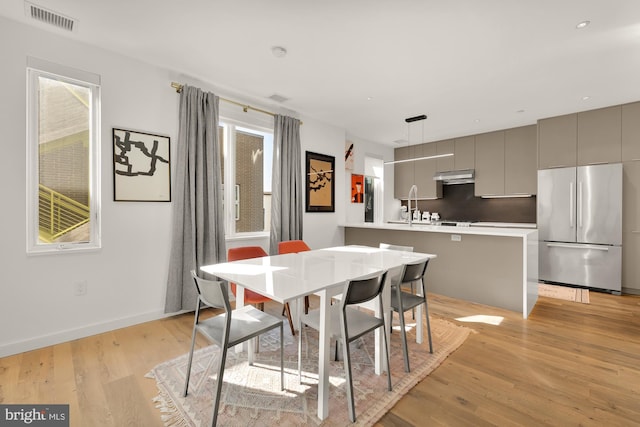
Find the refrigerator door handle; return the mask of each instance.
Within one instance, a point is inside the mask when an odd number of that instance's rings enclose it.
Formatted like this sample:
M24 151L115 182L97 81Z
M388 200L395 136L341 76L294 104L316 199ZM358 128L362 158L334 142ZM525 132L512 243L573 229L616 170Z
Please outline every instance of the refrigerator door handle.
M601 245L577 244L573 244L553 243L547 243L547 247L553 247L573 249L590 249L603 251L608 252L610 247Z
M577 205L577 217L578 227L582 229L583 223L583 184L581 180L579 183L578 181Z
M569 186L569 199L568 197L569 205L569 227L571 228L575 227L573 222L575 214L574 211L574 183L570 181Z

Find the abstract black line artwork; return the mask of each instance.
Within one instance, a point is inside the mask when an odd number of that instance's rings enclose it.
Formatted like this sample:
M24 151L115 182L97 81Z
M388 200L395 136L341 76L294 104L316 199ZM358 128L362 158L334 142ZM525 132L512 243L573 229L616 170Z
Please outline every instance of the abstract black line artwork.
M335 157L306 151L306 212L335 212L334 202L335 188Z
M171 201L170 194L170 137L141 132L113 128L114 187L114 201Z

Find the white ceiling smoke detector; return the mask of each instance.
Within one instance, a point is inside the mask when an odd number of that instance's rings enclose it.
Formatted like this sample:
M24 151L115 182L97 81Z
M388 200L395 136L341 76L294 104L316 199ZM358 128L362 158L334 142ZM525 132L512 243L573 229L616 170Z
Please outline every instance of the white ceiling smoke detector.
M287 50L283 47L279 46L275 46L271 48L272 53L275 57L280 58L281 58L287 55Z

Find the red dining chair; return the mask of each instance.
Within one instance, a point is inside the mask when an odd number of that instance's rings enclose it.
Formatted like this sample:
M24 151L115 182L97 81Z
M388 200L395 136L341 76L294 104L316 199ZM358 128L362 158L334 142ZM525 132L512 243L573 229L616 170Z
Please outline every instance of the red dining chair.
M278 254L297 253L306 251L310 251L312 249L302 240L291 240L279 242L278 247ZM309 296L305 296L304 301L304 313L307 314L309 309ZM286 310L291 310L288 308L288 304L287 302L282 312Z
M259 246L246 246L244 247L229 248L228 253L228 261L232 261L264 257L269 255ZM262 311L264 311L264 303L272 300L268 297L247 289L244 290L244 300L245 304L253 304ZM295 333L293 322L288 304L285 304L284 310L286 313L293 336ZM232 293L236 296L236 283L230 283Z

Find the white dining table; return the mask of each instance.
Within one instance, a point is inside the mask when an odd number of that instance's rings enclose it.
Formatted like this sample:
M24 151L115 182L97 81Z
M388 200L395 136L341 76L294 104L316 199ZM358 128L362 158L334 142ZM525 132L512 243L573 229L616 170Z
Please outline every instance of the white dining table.
M290 254L276 255L202 266L200 270L236 284L236 308L244 307L244 288L262 294L281 304L295 302L297 307L300 299L308 295L315 294L320 297L320 314L318 372L318 419L325 420L329 414L329 385L330 339L329 328L330 320L328 315L332 297L343 292L346 282L377 272L400 270L403 264L433 259L437 255L402 251L362 246L342 246ZM378 375L385 370L381 332L377 332L375 350L375 371ZM377 316L388 315L390 295L390 286L386 285L383 294L383 303L386 313L375 312ZM422 322L418 321L416 327L420 343L422 334Z

